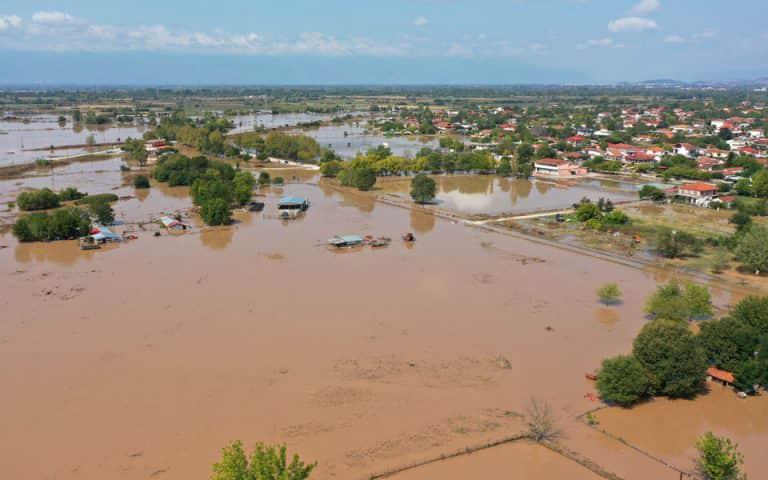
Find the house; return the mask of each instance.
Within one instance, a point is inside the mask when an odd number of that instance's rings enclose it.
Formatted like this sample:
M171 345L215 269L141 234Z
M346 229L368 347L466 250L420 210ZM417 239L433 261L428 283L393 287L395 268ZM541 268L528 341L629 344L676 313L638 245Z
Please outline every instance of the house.
M718 188L717 185L699 182L697 183L688 183L678 186L675 197L692 204L699 206L708 206L718 192Z
M166 228L170 230L185 230L189 227L177 219L168 216L162 216L159 221Z
M624 163L635 165L653 165L656 161L656 157L647 153L639 151L630 151L624 158Z
M588 140L586 137L579 135L575 135L568 138L567 141L571 146L578 147L584 145Z
M711 367L706 370L707 376L707 380L710 381L714 380L717 381L725 386L732 386L735 381L735 377L733 373L713 367Z
M145 150L150 154L155 154L162 150L163 150L169 147L165 139L154 139L146 142L145 145Z
M710 157L706 157L702 156L697 159L697 166L699 170L710 172L714 170L714 167L721 166L726 162L723 160Z
M693 158L698 152L698 147L689 143L679 143L681 144L676 144L673 150L674 154L681 155L689 158Z
M542 159L536 161L534 164L534 174L538 175L564 177L579 175L585 175L588 169L572 163L565 160L557 159Z

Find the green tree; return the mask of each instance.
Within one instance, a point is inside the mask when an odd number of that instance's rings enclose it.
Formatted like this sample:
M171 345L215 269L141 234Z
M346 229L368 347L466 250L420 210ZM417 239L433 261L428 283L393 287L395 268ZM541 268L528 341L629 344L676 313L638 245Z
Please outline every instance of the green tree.
M681 284L674 279L667 284L659 286L654 294L647 299L645 312L657 318L679 321L686 321L696 318L708 317L712 315L711 297L707 288L691 282Z
M269 173L265 171L261 171L258 178L258 184L261 186L267 186L271 184L271 177Z
M16 204L21 211L30 211L57 208L60 204L60 199L58 195L48 188L44 188L44 189L20 193L16 199Z
M231 209L230 211L229 203L222 198L215 197L206 200L202 205L200 213L201 217L206 224L211 226L226 225L230 223L231 219Z
M22 242L66 240L78 238L88 234L91 226L90 218L84 211L78 208L62 208L49 213L35 213L19 218L13 227L13 234Z
M615 403L623 407L632 406L647 396L650 390L650 382L647 374L642 364L635 358L631 356L618 356L603 361L602 366L598 374L597 389L604 400Z
M768 228L761 225L752 225L746 232L739 241L736 250L736 258L746 267L753 271L758 275L763 271L768 270Z
M510 176L512 173L512 168L511 163L508 157L503 157L500 161L496 172L499 176L506 177Z
M436 182L428 176L424 174L418 174L411 180L411 196L416 203L424 204L430 202L435 198L436 192Z
M244 205L250 201L252 197L253 191L256 181L252 174L246 171L237 171L233 180L233 194L234 202L239 206Z
M255 446L252 455L248 458L243 448L242 442L237 441L222 449L222 459L213 466L213 473L211 480L307 480L317 464L306 464L296 454L292 459L288 464L286 445L268 446L260 443Z
M599 219L602 217L602 213L599 207L595 204L591 202L581 202L581 203L576 210L576 215L577 219L581 222L586 222L592 219Z
M134 187L138 189L143 189L150 188L150 182L149 178L145 175L137 175L134 179Z
M761 385L768 384L768 362L762 361L755 359L750 359L737 366L734 370L735 381L734 386L740 391L748 393L757 393L757 389Z
M747 324L754 328L759 336L768 336L768 297L764 297L748 296L735 305L730 312L730 316Z
M653 393L673 397L690 397L700 392L705 375L707 363L703 350L692 333L685 324L675 321L659 319L646 324L633 342L633 355L643 366L648 373Z
M752 177L752 192L754 196L762 198L768 198L768 170L763 169L758 172Z
M343 163L337 160L330 160L332 161L323 162L320 166L320 172L322 176L327 177L336 177L342 169Z
M733 371L745 362L753 357L758 345L758 331L740 318L730 316L721 319L708 321L701 324L701 329L697 339L702 346L709 361L726 370Z
M106 202L97 202L89 206L90 214L95 218L97 222L103 225L109 225L113 223L115 219L113 210L110 204Z
M743 464L743 456L739 453L737 444L732 443L730 439L716 436L712 433L708 432L699 439L696 444L696 448L698 452L697 465L697 469L704 479L709 480L743 480L747 477L740 471Z
M662 190L657 187L650 185L645 185L639 190L639 195L640 199L650 199L654 201L660 201L666 199L666 194Z
M608 305L618 303L621 298L621 291L616 283L609 283L600 287L597 292L599 298L601 302Z
M660 228L656 237L656 250L662 256L668 258L676 258L688 255L696 255L700 253L703 247L702 243L699 239L688 233L683 231L677 231L666 228Z

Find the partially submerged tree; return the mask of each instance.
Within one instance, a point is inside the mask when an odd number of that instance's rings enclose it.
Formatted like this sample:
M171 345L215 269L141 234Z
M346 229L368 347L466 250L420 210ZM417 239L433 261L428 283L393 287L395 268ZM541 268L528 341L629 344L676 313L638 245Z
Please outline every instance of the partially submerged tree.
M546 402L532 397L524 414L528 436L533 440L539 442L551 441L556 439L562 434L557 424L557 420L552 410L550 405Z
M425 174L418 174L411 180L411 196L416 203L424 204L430 202L435 198L436 190L436 184L434 180Z
M608 283L599 288L597 292L599 298L601 302L607 305L615 304L620 302L621 296L621 291L616 283Z
M738 446L729 439L715 436L712 432L708 432L697 441L696 448L698 452L697 463L697 469L701 476L706 480L745 480L746 476L741 471L741 467L743 463L743 457L738 450Z
M631 356L618 356L603 361L601 370L598 375L597 388L602 398L606 401L615 403L623 407L628 407L637 403L649 394L650 386L648 375L643 366L637 359Z
M236 441L222 449L222 457L220 462L214 464L211 480L308 480L317 463L306 464L295 454L288 464L286 445L269 446L258 442L252 454L248 459L241 441Z
M649 297L646 304L646 312L656 318L681 321L687 321L696 318L704 318L712 315L711 297L707 288L691 282L681 284L674 279L667 284L659 286L654 294Z

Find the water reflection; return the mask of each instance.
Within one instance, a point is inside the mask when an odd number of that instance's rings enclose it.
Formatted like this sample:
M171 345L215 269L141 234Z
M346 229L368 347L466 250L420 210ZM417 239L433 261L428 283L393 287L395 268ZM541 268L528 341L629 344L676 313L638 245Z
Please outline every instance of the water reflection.
M49 262L55 264L66 266L72 266L80 260L89 261L99 251L81 251L78 246L76 241L58 241L45 243L40 242L28 243L20 243L15 247L14 254L15 260L20 263L40 263Z
M606 307L602 307L595 311L598 322L610 328L614 327L619 320L619 313L614 309Z
M226 249L231 243L234 237L235 231L235 227L231 226L226 227L214 227L206 228L200 232L200 238L203 245L212 250L218 251Z
M434 215L429 213L425 213L417 210L411 210L410 219L410 224L413 231L417 234L426 234L431 232L434 228L436 224L436 219Z

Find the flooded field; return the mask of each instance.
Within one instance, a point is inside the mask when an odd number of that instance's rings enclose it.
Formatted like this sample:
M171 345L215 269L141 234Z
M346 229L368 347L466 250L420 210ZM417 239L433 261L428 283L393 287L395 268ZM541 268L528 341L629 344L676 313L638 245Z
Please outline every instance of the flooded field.
M434 177L437 182L437 203L439 207L469 215L497 215L526 213L568 208L584 197L597 201L601 197L617 202L633 200L637 199L637 185L628 183L588 179L558 181L543 179L510 179L489 175L448 175ZM380 179L376 186L384 192L396 194L403 197L409 196L411 178L398 178Z
M520 431L519 413L532 395L550 401L565 417L593 407L584 395L591 387L582 374L595 368L603 357L626 351L643 321L642 302L655 283L649 274L392 207L377 204L368 196L303 185L270 189L265 214L242 214L235 228L194 230L191 234L156 238L141 233L139 240L97 252L81 253L73 241L20 246L7 234L0 239L0 283L4 314L0 327L0 381L5 386L0 408L12 414L2 418L0 444L6 473L35 478L197 478L206 476L222 445L231 440L286 442L306 458L320 461L317 478L351 478ZM325 238L341 233L397 236L404 231L417 232L417 242L409 247L396 241L388 249L335 252L324 247ZM305 218L288 224L269 218L282 194L305 195L314 204ZM593 294L598 284L619 281L626 299L608 325ZM131 211L135 199L116 204L119 211ZM161 204L174 194L152 189ZM39 451L48 451L46 462L33 461ZM509 361L508 368L498 363L500 355Z
M733 391L716 384L710 384L711 392L694 401L658 399L629 410L614 408L603 410L596 415L600 423L600 428L683 469L691 469L696 452L694 446L697 439L708 431L735 440L745 458L744 469L749 478L762 478L768 467L768 459L765 455L765 449L768 444L768 397L764 396L745 399L738 399Z
M239 133L248 132L260 127L271 129L272 128L291 127L299 124L330 120L333 116L329 114L301 113L294 113L274 114L265 112L246 115L237 115L230 118L236 127L230 133Z
M330 147L339 155L344 158L352 158L358 153L364 153L370 149L386 144L395 155L409 157L413 157L422 147L437 148L439 143L434 137L406 136L386 137L380 134L372 133L366 131L363 124L355 125L347 124L338 126L325 126L314 129L310 129L300 132L313 138L323 147Z
M513 479L557 479L580 480L596 480L602 477L571 461L543 447L525 441L521 441L488 450L415 469L392 477L397 480L426 480L431 479L450 480L506 478Z
M89 135L93 135L96 143L107 143L121 141L129 137L136 138L141 137L144 131L143 127L125 126L88 127L73 125L70 118L65 124L58 124L58 116L44 115L29 118L29 122L0 120L0 167L5 166L32 163L39 158L46 158L52 155L57 156L71 155L85 152L85 148L58 149L54 151L47 150L49 146L85 145ZM43 151L37 150L43 148L47 149Z

